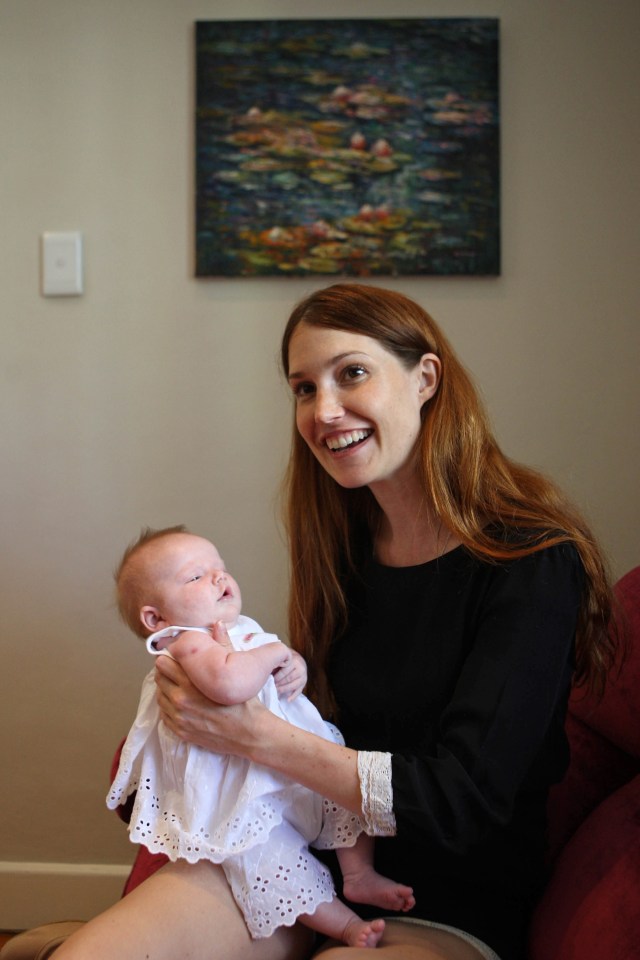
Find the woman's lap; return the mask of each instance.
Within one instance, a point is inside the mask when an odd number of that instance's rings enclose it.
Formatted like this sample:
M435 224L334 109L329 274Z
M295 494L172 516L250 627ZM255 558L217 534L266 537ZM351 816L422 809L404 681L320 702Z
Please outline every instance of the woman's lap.
M384 935L374 954L382 960L483 960L483 955L469 942L454 934L440 928L392 920L387 922ZM356 949L328 943L313 955L321 960L372 960L371 950L367 949Z
M179 862L165 866L104 913L87 924L56 950L56 960L137 960L144 955L156 960L174 960L177 955L189 956L193 960L307 960L312 954L310 931L298 924L290 928L280 928L270 938L251 940L241 913L232 896L222 869L207 862L191 865ZM443 929L392 920L387 922L384 936L376 951L381 960L482 960L482 955L471 943ZM371 950L326 944L312 956L324 960L372 960Z
M242 916L232 897L222 869L206 862L193 865L179 862L164 867L104 913L87 924L56 951L56 960L138 960L142 955L158 960L175 960L175 956L188 956L193 960L307 960L310 954L311 936L303 927L281 928L266 940L251 940Z

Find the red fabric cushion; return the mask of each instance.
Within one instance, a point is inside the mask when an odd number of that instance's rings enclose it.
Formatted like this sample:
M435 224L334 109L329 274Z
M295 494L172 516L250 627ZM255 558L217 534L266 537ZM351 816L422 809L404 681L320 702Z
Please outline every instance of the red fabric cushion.
M570 766L563 780L551 789L548 807L548 859L551 864L565 844L584 820L601 802L640 772L640 765L638 760L616 747L600 734L591 729L581 720L569 713L565 725L571 752Z
M589 816L559 856L551 879L534 916L530 940L530 960L640 960L640 774L606 800Z
M569 711L621 749L634 756L640 758L640 645L640 565L630 571L616 584L615 592L623 614L623 627L626 637L626 656L622 666L614 670L608 682L603 699L599 701L580 690L572 692Z
M625 621L626 655L622 669L616 669L607 684L603 699L599 701L582 690L574 691L571 697L566 725L571 753L570 765L564 780L551 790L549 805L549 859L551 863L580 824L598 804L639 772L640 744L640 609L640 566L628 572L616 585L615 591Z

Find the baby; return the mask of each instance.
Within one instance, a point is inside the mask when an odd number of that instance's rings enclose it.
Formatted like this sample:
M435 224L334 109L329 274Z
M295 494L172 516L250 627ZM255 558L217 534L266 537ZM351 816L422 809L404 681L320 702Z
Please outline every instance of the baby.
M269 937L279 925L290 925L299 920L314 930L350 946L375 947L383 935L384 920L362 920L337 897L329 871L307 850L310 843L318 849L335 849L341 867L345 897L354 902L371 904L392 911L409 911L415 904L412 890L378 874L373 867L373 839L366 835L360 818L285 777L242 758L215 754L179 740L160 720L152 671L144 681L137 716L122 750L119 767L106 802L112 810L136 793L129 829L131 840L172 859L220 863L253 938ZM302 657L241 613L241 592L212 542L188 532L183 526L154 531L148 529L127 549L116 573L118 603L123 620L146 641L149 652L172 656L204 695L221 704L241 703L257 695L264 705L283 719L327 739L343 742L337 730L324 722L311 702L301 693L306 683L306 665Z

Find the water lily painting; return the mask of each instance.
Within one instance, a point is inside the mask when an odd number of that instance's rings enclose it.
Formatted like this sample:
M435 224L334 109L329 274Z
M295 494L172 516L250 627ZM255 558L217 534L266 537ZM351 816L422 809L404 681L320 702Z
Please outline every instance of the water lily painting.
M491 18L386 19L206 21L196 23L196 273L197 277L306 276L498 275L500 267L498 20Z

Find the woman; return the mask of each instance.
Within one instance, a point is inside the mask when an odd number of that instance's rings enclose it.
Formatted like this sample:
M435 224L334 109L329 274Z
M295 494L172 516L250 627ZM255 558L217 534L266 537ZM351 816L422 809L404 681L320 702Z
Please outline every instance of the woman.
M294 310L284 334L281 359L295 398L295 427L288 481L287 519L291 556L290 639L309 663L310 693L324 715L338 723L349 746L344 748L288 726L253 702L234 708L212 706L190 686L177 664L160 657L159 699L167 724L184 739L265 764L322 793L363 816L376 840L377 866L413 888L417 903L409 918L388 919L378 952L389 960L521 959L529 914L542 880L546 798L549 785L562 777L568 761L563 725L571 679L600 688L613 657L610 589L602 557L584 521L545 478L507 459L496 445L472 383L434 322L417 304L395 292L356 284L339 284L311 295ZM194 958L305 958L311 950L302 930L292 926L277 940L248 944L220 874L178 865L158 872L108 913L78 956L117 956L103 949L107 935L127 929L139 952L117 950L118 957L139 955L141 942L152 957L173 957L177 943ZM364 949L323 944L322 960L365 957ZM161 934L150 933L151 902L162 916Z

